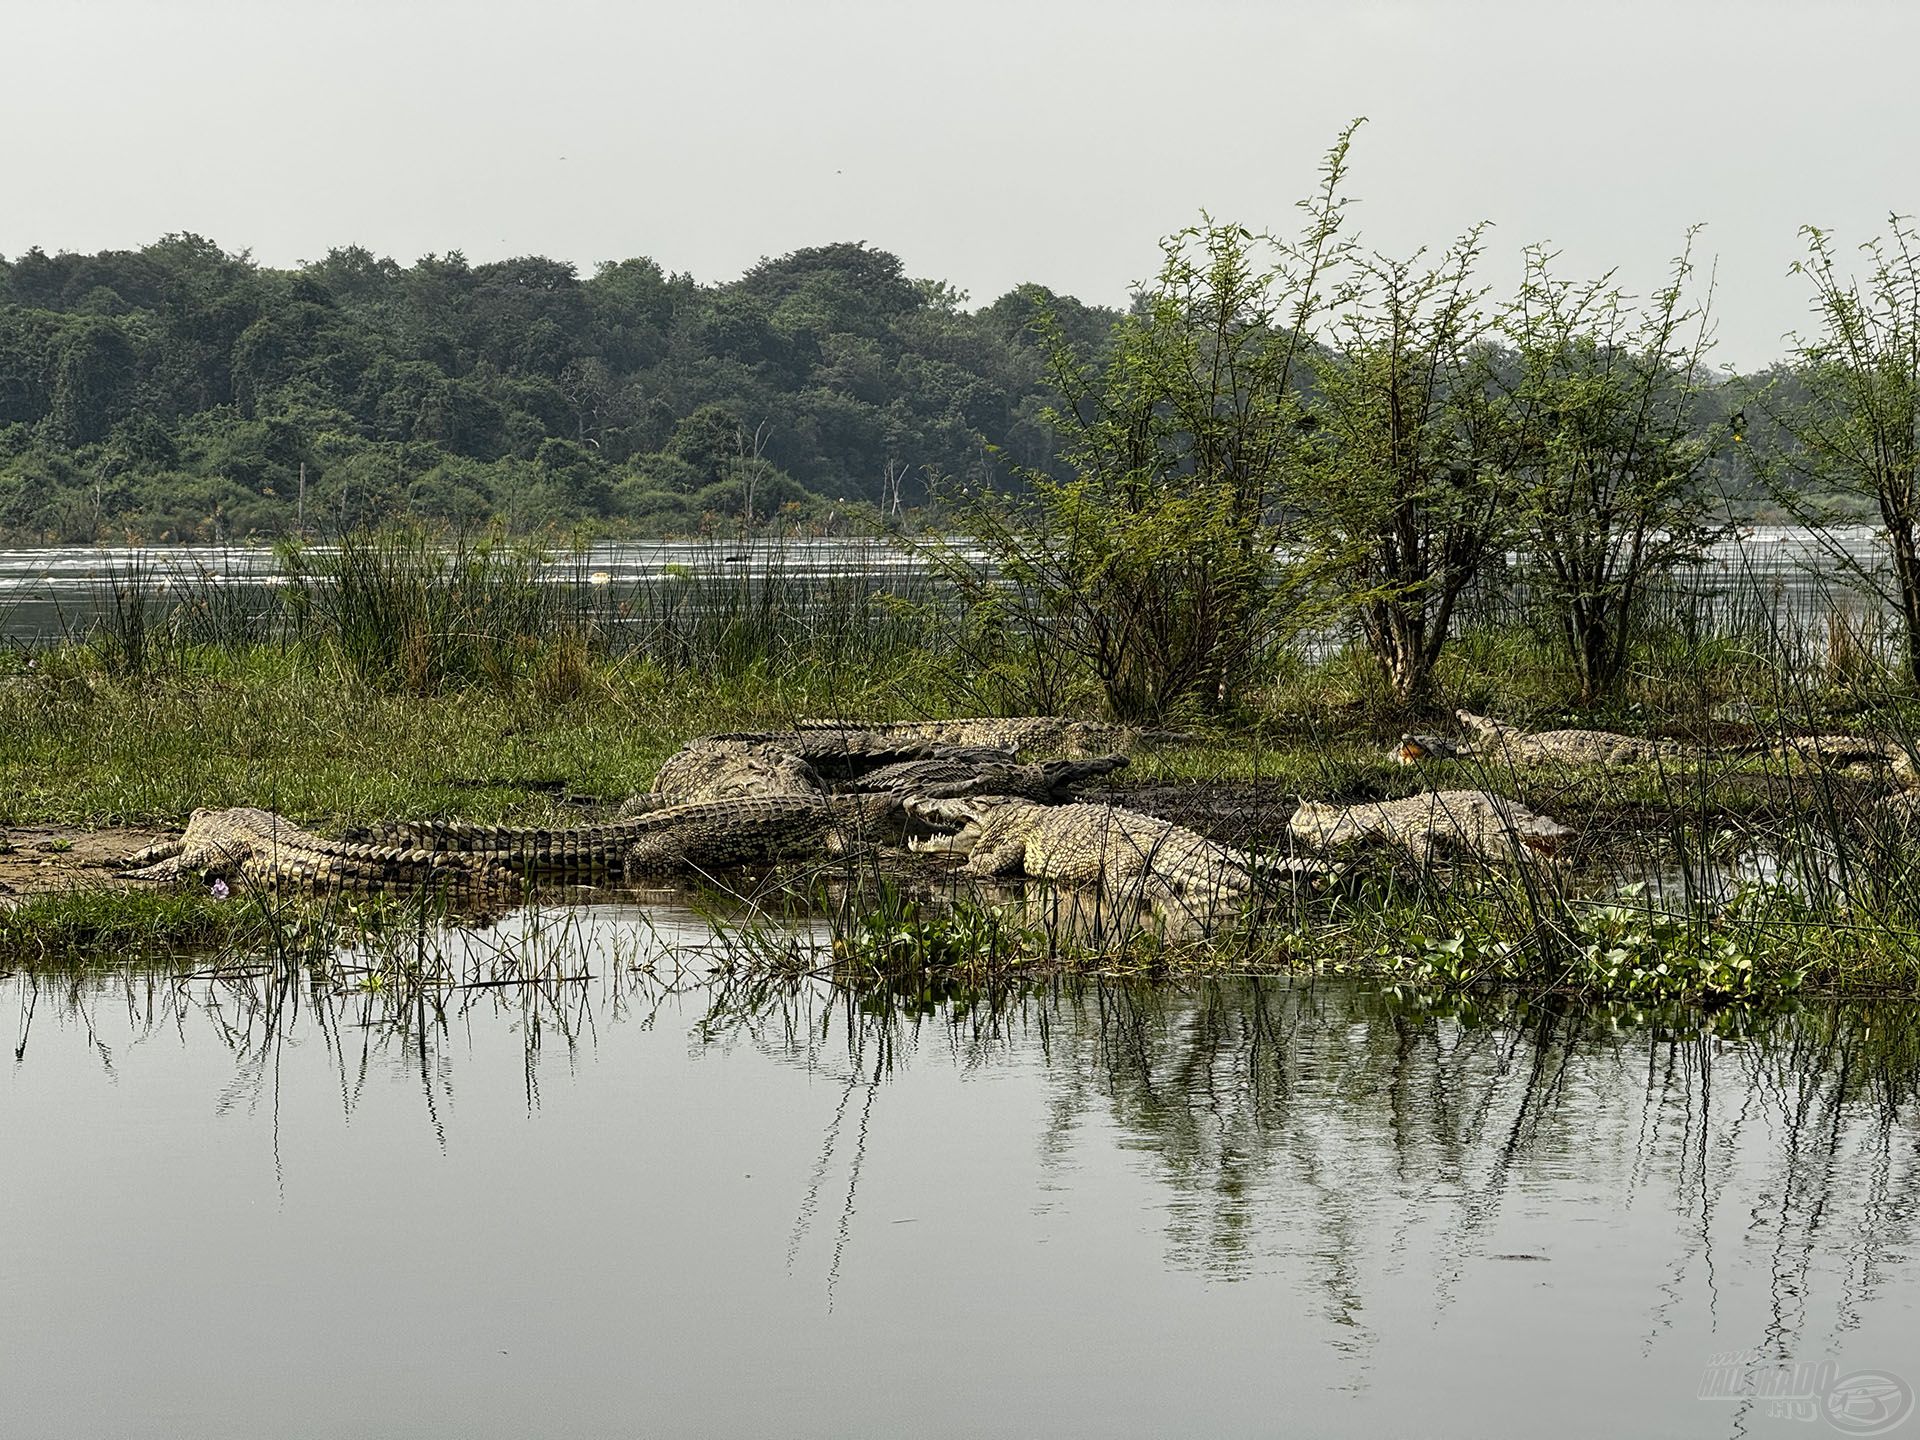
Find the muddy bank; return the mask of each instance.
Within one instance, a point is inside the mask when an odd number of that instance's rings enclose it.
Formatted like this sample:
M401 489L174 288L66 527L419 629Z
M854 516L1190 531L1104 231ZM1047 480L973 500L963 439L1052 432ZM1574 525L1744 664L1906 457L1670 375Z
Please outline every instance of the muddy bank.
M1110 802L1191 828L1219 843L1242 848L1268 848L1286 843L1288 823L1302 799L1296 790L1281 782L1223 780L1205 781L1125 783L1086 792L1085 800Z
M83 886L129 888L141 882L120 880L115 872L127 857L172 833L149 828L111 827L94 829L52 825L30 825L0 829L0 905L8 899Z

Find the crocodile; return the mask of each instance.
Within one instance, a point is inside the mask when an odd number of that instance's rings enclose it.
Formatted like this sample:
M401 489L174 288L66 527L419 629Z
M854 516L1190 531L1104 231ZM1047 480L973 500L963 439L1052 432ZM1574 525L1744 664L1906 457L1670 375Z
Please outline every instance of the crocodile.
M801 719L793 727L802 735L818 732L869 737L871 742L922 740L953 745L976 746L1086 758L1114 752L1128 752L1144 743L1176 743L1193 738L1180 732L1053 716L1017 716L886 722L869 722L840 718Z
M681 869L707 870L845 852L860 844L900 838L905 816L898 796L881 794L852 796L783 795L743 796L670 806L606 823L556 828L496 826L454 821L422 821L388 827L388 837L433 853L478 856L519 872L574 875L614 872L645 873Z
M1845 772L1887 777L1905 787L1913 788L1920 779L1913 756L1905 746L1896 741L1884 741L1844 735L1794 735L1772 747L1772 753L1788 763L1812 764Z
M916 736L884 736L865 731L816 730L803 732L722 735L693 740L665 761L648 793L632 797L619 808L620 818L632 818L672 806L730 798L793 795L820 797L835 792L925 793L933 796L1004 792L1041 800L1063 800L1075 786L1128 764L1122 754L1021 764L1012 749L948 744Z
M1675 740L1634 737L1607 731L1574 729L1532 732L1460 709L1455 716L1476 738L1464 748L1435 736L1404 736L1397 753L1405 764L1432 758L1492 758L1518 765L1555 762L1567 765L1630 765L1686 760L1704 760L1714 756L1768 754L1791 765L1805 764L1886 778L1909 788L1920 784L1920 769L1908 748L1897 741L1836 734L1791 735L1780 741L1763 741L1713 749L1696 748Z
M966 856L963 873L984 877L1026 876L1067 885L1095 886L1111 895L1139 897L1158 902L1174 899L1214 902L1245 897L1256 889L1258 872L1269 870L1305 875L1332 875L1336 868L1326 862L1285 859L1267 860L1217 844L1186 827L1120 807L1087 802L1050 806L1006 795L958 798L910 798L905 804L910 817L941 832L930 840L912 842L915 849Z
M402 846L332 840L307 831L274 812L254 807L193 810L182 836L140 850L124 860L124 878L170 880L196 873L258 885L323 890L377 888L432 883L464 887L504 885L514 879L513 872L486 857L449 854Z
M1016 758L1009 747L937 739L927 736L864 728L819 728L803 730L728 733L690 742L689 748L734 744L766 747L795 757L809 765L824 782L848 780L882 765L918 760L980 756Z
M1550 856L1559 855L1576 832L1511 800L1480 790L1429 791L1403 800L1350 805L1304 802L1288 824L1294 839L1319 850L1367 839L1380 839L1403 846L1424 862L1441 843L1468 851L1486 860L1508 860L1521 851Z
M1011 751L973 750L956 755L898 762L875 769L845 784L853 790L944 798L978 795L1003 795L1045 803L1065 802L1080 785L1128 765L1127 756L1117 754L1081 759L1063 759L1020 764Z
M721 736L694 740L667 758L656 775L649 792L629 798L617 812L623 819L670 807L728 799L779 796L821 797L825 792L824 782L805 758L772 738Z
M1467 746L1450 738L1427 733L1403 733L1398 743L1389 749L1389 755L1404 766L1413 766L1429 760L1461 760L1471 758L1472 752Z
M1646 764L1680 759L1692 752L1679 741L1630 736L1607 731L1572 729L1532 732L1461 709L1455 712L1458 720L1475 738L1473 754L1515 765L1547 764L1612 766Z

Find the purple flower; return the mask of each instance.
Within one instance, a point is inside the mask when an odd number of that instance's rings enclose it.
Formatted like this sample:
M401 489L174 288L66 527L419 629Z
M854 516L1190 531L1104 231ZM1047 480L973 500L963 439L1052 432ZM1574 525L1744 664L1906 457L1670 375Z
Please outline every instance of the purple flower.
M229 898L231 892L226 882L221 879L215 879L210 886L210 894L215 900L223 901Z

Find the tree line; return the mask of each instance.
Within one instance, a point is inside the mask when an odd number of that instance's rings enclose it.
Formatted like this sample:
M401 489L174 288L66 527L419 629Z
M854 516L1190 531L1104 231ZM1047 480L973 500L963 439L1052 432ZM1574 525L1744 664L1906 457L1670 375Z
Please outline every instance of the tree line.
M783 511L822 523L838 512L899 513L923 503L930 473L990 484L1019 470L1056 468L1045 358L1030 324L1037 304L1096 349L1118 314L1025 286L977 310L946 283L909 278L899 258L862 244L832 244L762 261L735 282L704 286L644 258L605 263L583 278L571 264L535 256L474 265L458 253L426 256L408 267L351 246L290 270L267 267L185 233L133 250L0 258L0 535L23 542L215 540L345 528L401 518L527 533L585 524L615 533L670 533L757 522Z

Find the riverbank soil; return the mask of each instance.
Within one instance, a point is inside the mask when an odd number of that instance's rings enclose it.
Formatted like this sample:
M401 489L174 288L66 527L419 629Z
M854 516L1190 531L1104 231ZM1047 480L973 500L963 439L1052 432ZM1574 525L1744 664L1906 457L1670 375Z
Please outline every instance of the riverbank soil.
M123 880L115 873L129 855L169 837L172 832L135 827L84 828L56 825L27 825L0 829L0 905L8 899L81 887L132 888L141 882Z

